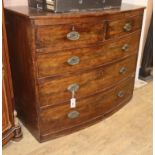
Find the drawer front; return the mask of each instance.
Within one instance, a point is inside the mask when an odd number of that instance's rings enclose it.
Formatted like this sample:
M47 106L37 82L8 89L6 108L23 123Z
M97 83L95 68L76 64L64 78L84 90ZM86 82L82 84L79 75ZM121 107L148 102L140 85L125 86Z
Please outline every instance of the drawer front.
M103 41L104 35L104 27L103 22L99 23L84 23L74 24L74 23L66 25L60 25L50 26L38 27L36 30L36 47L37 49L42 48L51 48L51 52L54 51L58 50L76 48L82 46L87 46L85 45Z
M60 52L48 54L38 54L37 59L38 73L38 78L61 74L68 72L74 72L80 70L85 70L99 66L118 60L121 58L126 57L135 53L138 51L139 40L140 36L140 32L139 31L129 36L128 37L119 39L119 40L105 43L104 45L86 48L77 49L73 50L68 50Z
M133 91L134 80L135 79L131 78L127 80L109 90L95 95L81 100L77 100L77 107L72 109L70 107L69 103L65 103L64 105L53 107L55 108L42 109L41 112L41 123L40 121L41 128L41 132L45 134L51 133L55 133L63 130L71 128L90 121L95 118L108 113L115 110L116 107L122 104L130 99L132 95Z
M137 16L135 16L126 18L124 19L112 21L108 21L107 24L106 39L111 39L117 37L121 37L119 36L125 35L129 33L131 33L137 30L141 29L143 16L141 15Z
M109 87L121 80L125 78L134 73L135 69L136 62L136 58L137 57L133 56L130 58L105 67L101 67L95 70L91 71L75 73L64 76L61 78L54 79L47 82L40 83L39 85L39 89L40 105L42 106L56 104L64 102L70 100L72 93L68 90L70 87L77 88L79 89L75 92L75 98L80 98L91 95L93 94Z

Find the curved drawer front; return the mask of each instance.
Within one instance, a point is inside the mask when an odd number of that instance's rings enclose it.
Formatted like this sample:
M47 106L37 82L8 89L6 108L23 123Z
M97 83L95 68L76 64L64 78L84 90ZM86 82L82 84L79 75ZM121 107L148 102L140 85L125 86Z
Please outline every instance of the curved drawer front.
M79 23L81 24L74 23L66 25L58 25L52 26L38 27L36 30L36 47L37 49L42 48L51 48L51 52L54 51L58 50L69 49L79 47L85 45L99 42L103 41L104 37L104 26L101 20L101 23Z
M105 43L104 45L86 48L77 49L73 50L68 50L61 52L54 53L48 54L38 54L37 59L38 73L38 78L51 76L53 75L62 74L68 72L73 72L73 73L79 70L84 70L99 66L110 62L113 61L119 60L119 59L133 54L137 52L138 46L138 41L140 37L140 31L137 32L132 34L127 37L119 39L120 40Z
M70 99L72 95L70 91L68 89L69 86L74 85L78 85L78 89L75 93L75 98L80 98L91 95L108 87L112 86L112 85L134 73L135 69L136 61L136 56L132 56L131 58L115 63L105 67L101 67L92 71L89 71L81 73L75 73L70 75L66 75L66 77L59 78L47 81L39 84L39 89L40 105L42 106L55 104L64 102L70 100Z
M45 134L48 133L54 133L77 126L84 123L87 123L93 119L100 116L111 112L115 110L117 106L118 106L125 103L126 102L131 98L133 90L134 80L135 79L131 78L127 80L109 90L84 99L80 100L77 101L77 107L72 109L69 107L69 103L66 103L63 105L52 108L44 109L41 110L41 132Z
M141 29L143 16L142 15L138 15L140 16L127 17L124 19L119 20L109 21L108 22L106 33L106 39L111 39L113 38L122 36L133 32L137 30Z

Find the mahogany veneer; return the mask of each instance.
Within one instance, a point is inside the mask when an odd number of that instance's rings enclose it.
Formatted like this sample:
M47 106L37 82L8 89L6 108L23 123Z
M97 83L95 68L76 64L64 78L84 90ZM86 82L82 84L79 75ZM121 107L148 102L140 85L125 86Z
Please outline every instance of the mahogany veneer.
M14 115L14 97L12 85L12 80L10 66L9 59L8 46L6 32L5 23L4 12L4 8L2 8L2 145L8 144L7 143L11 140L19 141L22 137L21 127L20 126L16 117L16 115Z
M101 11L95 11L67 13L55 13L40 11L32 8L24 7L16 7L6 8L6 13L8 38L10 52L11 66L12 69L16 108L21 119L34 136L41 142L70 133L91 125L115 112L128 102L132 97L134 84L134 80L137 58L144 8L130 5L123 4L121 8L117 9ZM78 105L74 108L70 108L70 99L72 95L70 91L71 88L78 89L75 93Z

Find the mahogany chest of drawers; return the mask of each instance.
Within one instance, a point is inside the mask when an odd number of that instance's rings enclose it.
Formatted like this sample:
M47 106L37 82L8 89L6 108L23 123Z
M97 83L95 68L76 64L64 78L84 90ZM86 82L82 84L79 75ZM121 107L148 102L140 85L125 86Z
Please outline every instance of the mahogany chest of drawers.
M123 4L120 9L116 9L104 11L100 11L65 13L49 13L26 7L14 7L5 9L7 23L6 24L8 35L9 48L15 98L15 103L19 117L30 131L35 136L37 140L41 142L64 135L68 134L83 128L89 126L110 115L119 109L124 105L132 98L136 65L144 8L140 7ZM76 106L71 108L70 99L74 96L76 99Z

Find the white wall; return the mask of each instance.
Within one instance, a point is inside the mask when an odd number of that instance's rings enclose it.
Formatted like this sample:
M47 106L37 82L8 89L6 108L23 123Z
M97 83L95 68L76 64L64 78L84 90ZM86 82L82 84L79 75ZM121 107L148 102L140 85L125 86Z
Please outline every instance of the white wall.
M3 0L4 2L4 6L17 6L24 5L28 5L28 0Z
M147 0L122 0L123 3L127 3L139 5L146 5L147 4Z

